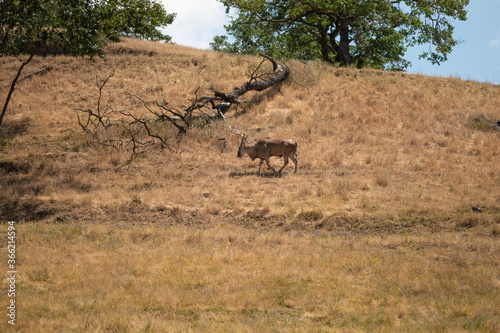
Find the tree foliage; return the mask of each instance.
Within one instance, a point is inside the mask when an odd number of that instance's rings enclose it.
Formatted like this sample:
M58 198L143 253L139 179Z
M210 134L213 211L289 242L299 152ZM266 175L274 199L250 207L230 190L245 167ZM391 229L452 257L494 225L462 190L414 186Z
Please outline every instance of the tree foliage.
M157 40L170 41L170 37L160 32L159 28L172 23L175 15L166 12L162 5L152 0L1 0L0 5L0 56L7 55L39 54L44 55L48 53L55 52L78 56L88 56L93 57L102 53L103 43L107 40L116 41L121 34Z
M454 38L452 20L466 20L466 6L470 0L220 0L226 7L227 13L231 9L236 9L236 15L225 28L232 41L226 36L216 36L211 44L212 49L243 53L265 53L275 57L293 57L305 60L320 59L328 63L339 63L345 66L369 67L385 69L404 69L410 64L404 58L407 48L419 44L429 44L429 50L420 56L436 64L445 61L458 40Z
M156 40L170 41L170 36L163 34L158 28L172 23L176 14L168 14L162 5L153 0L0 0L0 56L10 55L20 57L22 63L13 81L0 115L0 127L16 83L24 67L32 60L33 56L52 54L65 54L75 56L88 56L92 58L102 55L103 44L108 40L114 42L118 41L120 35L125 35Z

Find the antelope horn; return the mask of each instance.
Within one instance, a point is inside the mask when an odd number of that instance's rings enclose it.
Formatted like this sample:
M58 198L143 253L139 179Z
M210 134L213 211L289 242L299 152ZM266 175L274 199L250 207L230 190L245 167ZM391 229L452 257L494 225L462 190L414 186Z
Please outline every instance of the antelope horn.
M240 136L241 137L246 140L247 136L241 133L239 130L235 129L228 125L228 129L233 133Z

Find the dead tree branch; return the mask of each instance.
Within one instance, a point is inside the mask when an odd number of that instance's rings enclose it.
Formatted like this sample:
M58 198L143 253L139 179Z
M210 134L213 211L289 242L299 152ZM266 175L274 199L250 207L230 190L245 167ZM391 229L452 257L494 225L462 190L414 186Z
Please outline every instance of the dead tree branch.
M221 98L225 102L233 104L238 102L238 98L249 91L261 91L271 87L284 81L287 79L290 73L290 69L285 65L280 65L272 58L264 54L260 54L261 56L270 61L273 65L273 73L261 75L257 75L257 73L264 61L259 65L251 75L251 79L242 85L242 86L234 88L232 92L227 94L219 92L215 92L215 96Z
M114 74L110 74L100 85L96 76L96 85L99 91L97 100L96 113L91 109L76 109L83 113L87 113L88 117L84 125L81 120L79 115L77 111L79 124L86 133L97 128L97 127L102 126L103 128L107 128L111 126L110 117L113 114L118 113L113 110L109 104L107 105L105 109L101 111L101 106L102 94L104 87L108 81ZM91 124L94 129L88 129Z
M174 137L179 138L195 126L203 126L212 121L219 119L227 120L225 115L232 105L240 103L239 97L250 91L261 91L277 85L286 80L291 72L286 65L279 65L272 57L260 54L264 59L250 74L250 79L241 86L235 88L229 93L214 92L214 97L208 96L197 96L200 88L196 89L194 98L190 104L182 110L168 106L168 101L149 103L132 93L127 94L138 100L148 112L150 116L136 114L122 110L114 110L110 104L103 103L103 89L114 74L110 75L101 82L96 78L98 93L96 108L77 109L78 123L88 137L87 145L94 144L111 147L117 150L132 149L132 157L150 146L158 145L171 151L178 153L168 141ZM273 73L262 73L261 68L267 59L273 66ZM171 128L165 127L164 122L171 124L177 131L177 135L172 135ZM228 126L230 131L241 136L241 132ZM223 147L225 147L227 138L218 138L224 140Z
M52 69L52 67L51 66L47 66L42 68L31 72L24 75L17 80L17 82L23 81L24 80L34 75L41 75L46 73ZM14 82L12 80L11 82L3 84L0 85L0 87L4 87L9 86Z

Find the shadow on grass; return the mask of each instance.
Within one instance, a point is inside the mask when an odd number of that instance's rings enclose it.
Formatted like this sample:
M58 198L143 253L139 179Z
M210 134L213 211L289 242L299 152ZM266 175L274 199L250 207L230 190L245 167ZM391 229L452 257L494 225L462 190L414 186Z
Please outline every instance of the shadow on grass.
M282 177L282 175L272 172L262 172L259 174L256 172L230 172L229 177L233 178L249 176L257 176L263 178L277 178Z
M30 117L23 117L22 119L12 120L8 118L4 120L2 127L0 130L0 147L7 146L11 144L15 137L21 135L25 133L30 125L31 121Z

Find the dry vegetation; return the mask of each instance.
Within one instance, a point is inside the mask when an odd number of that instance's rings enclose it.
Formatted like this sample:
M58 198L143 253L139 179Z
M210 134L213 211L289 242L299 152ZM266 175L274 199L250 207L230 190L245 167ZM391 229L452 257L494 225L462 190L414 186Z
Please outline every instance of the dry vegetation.
M340 236L325 232L314 233L267 231L222 225L199 230L183 226L166 227L158 224L30 224L18 225L18 315L18 328L25 332L80 331L146 332L189 331L213 332L330 331L447 331L451 332L470 331L497 332L499 327L499 288L498 271L500 246L498 240L469 233L445 232L436 234L371 236L346 233ZM0 324L3 329L7 326L4 319Z
M126 93L133 93L148 102L165 100L178 109L191 102L198 87L200 94L212 95L213 90L227 92L242 84L259 59L128 39L108 47L106 58L93 62L61 56L34 59L27 72L51 65L49 73L33 76L19 83L0 134L0 220L27 221L18 224L19 328L24 331L163 331L169 330L222 331L358 331L498 331L500 324L500 267L498 237L500 233L500 134L493 125L500 117L500 86L460 80L367 70L333 68L317 63L288 62L293 77L280 90L246 94L237 119L231 111L227 123L253 137L290 137L298 142L298 173L290 163L281 177L255 175L259 162L235 158L239 140L222 122L191 131L179 141L171 140L181 154L153 148L130 161L130 152L87 146L76 116L76 109L95 108L97 95L96 76L101 80L114 73L104 91L104 102L137 115L146 112L141 102ZM15 58L1 58L0 84L10 82L19 64ZM4 100L8 88L0 87L0 100ZM228 137L227 147L222 147L219 137ZM280 166L283 160L271 159L271 165Z

